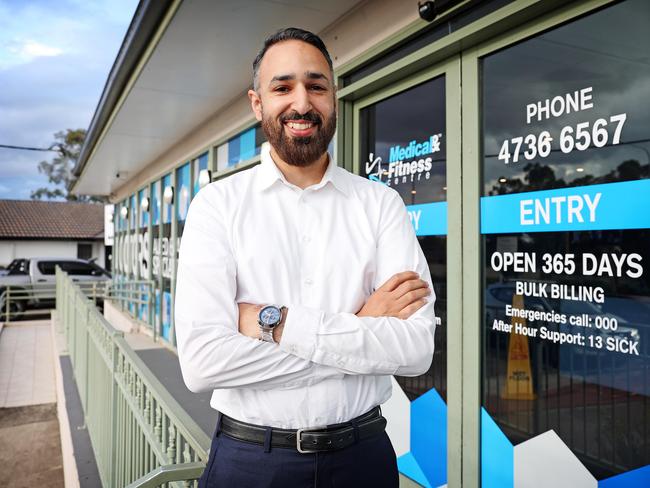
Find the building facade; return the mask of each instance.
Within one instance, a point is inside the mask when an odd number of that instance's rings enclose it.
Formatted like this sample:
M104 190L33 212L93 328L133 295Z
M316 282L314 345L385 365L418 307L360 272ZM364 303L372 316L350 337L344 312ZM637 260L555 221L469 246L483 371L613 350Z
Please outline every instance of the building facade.
M384 408L402 474L425 486L544 487L650 486L650 280L646 271L650 257L650 36L650 4L644 0L432 2L450 5L431 21L420 19L417 3L396 0L303 2L299 6L260 1L246 3L197 1L141 2L103 94L77 168L77 193L109 195L115 206L115 272L117 280L154 279L153 311L131 310L156 328L163 340L174 346L173 301L178 248L189 203L203 185L258 165L265 139L251 112L245 92L251 85L251 63L266 34L293 24L319 33L333 56L338 89L338 131L330 151L340 166L395 189L402 197L429 263L437 297L436 351L430 371L418 378L395 378L393 398Z

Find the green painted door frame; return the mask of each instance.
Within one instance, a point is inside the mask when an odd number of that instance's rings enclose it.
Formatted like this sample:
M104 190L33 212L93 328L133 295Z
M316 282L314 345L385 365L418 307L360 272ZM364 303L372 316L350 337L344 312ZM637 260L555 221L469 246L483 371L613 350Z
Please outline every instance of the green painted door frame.
M613 2L609 0L591 0L571 2L551 0L518 0L383 68L339 90L339 125L337 157L345 168L359 175L360 161L360 113L361 109L442 74L446 76L447 178L448 225L447 244L447 325L448 487L480 487L481 335L482 331L481 298L482 287L480 218L481 164L480 62L482 57ZM372 50L376 53L386 52L427 24L421 21L417 21ZM365 56L336 70L338 80L370 59Z

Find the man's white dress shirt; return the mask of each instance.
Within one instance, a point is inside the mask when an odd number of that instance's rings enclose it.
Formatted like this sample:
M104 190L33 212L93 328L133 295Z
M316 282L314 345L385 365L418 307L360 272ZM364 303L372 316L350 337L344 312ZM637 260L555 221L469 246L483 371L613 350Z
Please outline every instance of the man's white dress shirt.
M211 406L222 413L245 422L282 428L303 428L345 422L386 401L391 395L391 375L416 376L429 370L434 348L434 295L428 266L400 196L391 188L349 173L331 160L321 182L304 189L288 183L271 158L268 150L263 150L261 165L205 186L191 203L182 238L176 285L175 322L178 352L183 376L190 391L212 391ZM412 270L429 282L431 291L427 304L406 320L389 317L356 317L369 296L395 273ZM285 305L289 310L280 345L264 342L238 334L238 302Z

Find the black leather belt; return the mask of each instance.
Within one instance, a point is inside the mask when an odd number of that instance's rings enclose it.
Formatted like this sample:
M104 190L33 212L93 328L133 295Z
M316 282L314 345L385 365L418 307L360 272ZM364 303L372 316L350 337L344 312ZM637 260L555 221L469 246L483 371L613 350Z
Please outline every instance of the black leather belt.
M370 411L348 422L327 426L293 430L287 429L270 428L271 432L270 447L289 448L296 449L302 453L309 453L338 450L354 444L360 440L379 434L385 430L386 420L381 414L380 407L375 407ZM235 439L261 445L265 445L268 427L242 422L222 414L220 431L224 434Z

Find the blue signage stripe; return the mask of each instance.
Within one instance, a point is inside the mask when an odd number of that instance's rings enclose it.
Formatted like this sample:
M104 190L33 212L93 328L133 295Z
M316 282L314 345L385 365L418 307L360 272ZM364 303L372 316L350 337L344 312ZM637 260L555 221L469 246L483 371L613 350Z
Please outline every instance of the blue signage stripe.
M650 228L650 179L576 187L570 188L485 197L481 197L481 234L518 233L623 229L641 229Z
M255 128L252 128L240 135L240 142L241 146L240 151L240 160L246 160L252 158L255 154Z
M425 204L407 205L406 207L417 236L442 235L447 235L447 202L435 202Z

